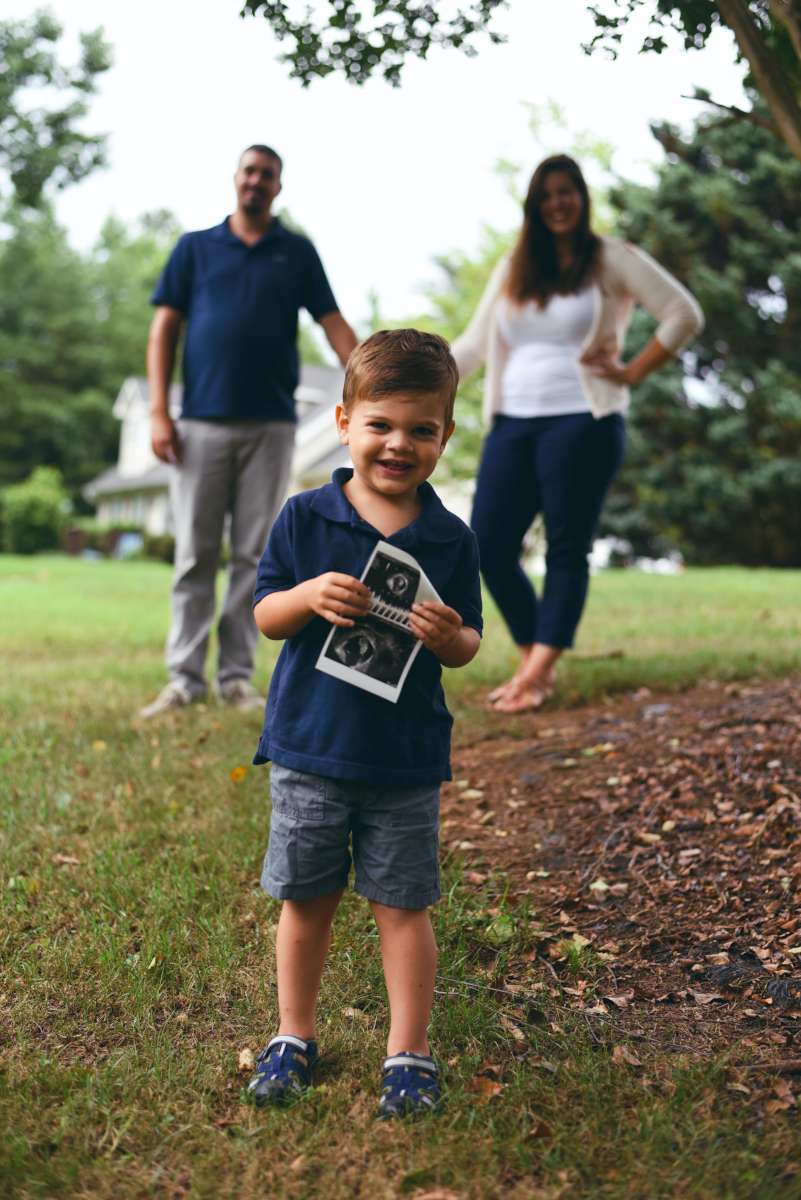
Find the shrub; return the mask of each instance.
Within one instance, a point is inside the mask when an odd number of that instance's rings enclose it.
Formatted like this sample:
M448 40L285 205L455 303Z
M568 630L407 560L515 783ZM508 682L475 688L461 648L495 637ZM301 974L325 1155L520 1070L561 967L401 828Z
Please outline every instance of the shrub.
M121 536L129 534L142 534L141 526L131 523L123 523L110 525L100 524L96 518L77 518L63 529L61 545L67 554L80 555L86 550L95 551L107 557L113 556Z
M59 547L61 532L69 510L69 501L59 472L53 468L37 467L25 482L5 488L2 497L2 548L6 553L31 554Z
M146 558L156 559L170 564L174 563L175 541L173 535L169 534L154 535L146 533L144 541L143 553Z

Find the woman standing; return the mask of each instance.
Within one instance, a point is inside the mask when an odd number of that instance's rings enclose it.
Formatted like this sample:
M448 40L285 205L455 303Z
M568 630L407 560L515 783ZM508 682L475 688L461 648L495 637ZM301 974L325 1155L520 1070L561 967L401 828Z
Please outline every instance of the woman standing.
M513 678L490 694L489 701L496 711L517 712L541 707L553 690L556 661L572 644L588 592L588 554L606 493L622 461L628 390L669 360L703 329L703 315L694 298L656 262L637 247L592 232L589 191L577 162L560 154L544 160L533 174L524 205L524 220L515 248L498 263L468 328L451 347L462 378L486 362L484 413L489 429L480 464L471 523L478 539L484 578L521 653L521 665ZM545 587L539 600L519 561L525 534L538 514L543 514L547 541ZM635 301L660 321L654 336L636 357L623 365L619 357Z

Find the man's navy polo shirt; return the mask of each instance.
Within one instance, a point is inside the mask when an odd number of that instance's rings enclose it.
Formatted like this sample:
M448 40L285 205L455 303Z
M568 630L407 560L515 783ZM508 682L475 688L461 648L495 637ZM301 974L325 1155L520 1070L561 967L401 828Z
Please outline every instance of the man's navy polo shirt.
M424 647L418 652L396 704L314 669L331 624L316 615L298 634L286 640L273 675L267 703L265 725L253 763L260 764L270 760L290 768L324 776L398 787L435 785L450 777L450 736L452 719L445 705L439 659ZM276 521L258 569L254 602L331 570L360 577L376 544L384 536L360 517L341 489L353 471L338 468L329 485L291 497ZM482 632L478 555L474 533L458 518L446 510L428 482L418 489L423 511L415 521L384 540L414 555L443 601L461 614L464 624Z
M306 308L315 320L337 310L337 305L316 250L307 238L287 230L276 217L263 237L251 247L231 233L227 219L216 227L183 235L176 244L152 296L152 303L178 309L187 319L183 364L183 417L204 420L294 421L295 413L294 395L299 375L297 337L299 308Z

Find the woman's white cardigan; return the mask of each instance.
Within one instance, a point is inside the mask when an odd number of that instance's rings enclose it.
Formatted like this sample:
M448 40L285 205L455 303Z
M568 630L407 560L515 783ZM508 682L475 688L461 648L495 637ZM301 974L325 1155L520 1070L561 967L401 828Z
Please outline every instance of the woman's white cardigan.
M595 279L595 309L591 328L582 347L578 365L581 384L594 416L599 418L614 412L625 412L629 403L629 388L596 376L584 361L599 354L614 357L620 354L635 302L639 303L659 321L655 336L666 349L675 354L700 333L704 324L702 311L693 296L651 257L639 248L615 238L603 237L599 267ZM501 406L501 382L509 349L498 328L497 311L510 260L508 253L496 265L468 327L451 347L461 378L466 377L486 362L483 415L487 425Z

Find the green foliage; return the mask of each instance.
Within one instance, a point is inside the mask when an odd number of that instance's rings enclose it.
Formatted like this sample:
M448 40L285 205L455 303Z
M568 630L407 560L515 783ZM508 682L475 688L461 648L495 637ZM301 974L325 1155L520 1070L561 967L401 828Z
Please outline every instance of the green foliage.
M727 28L734 35L737 61L748 65L744 83L754 102L752 111L746 112L730 105L717 103L705 89L697 88L695 98L708 102L728 114L720 120L727 126L734 120L745 120L767 129L775 137L784 141L797 159L801 162L801 11L797 3L785 3L775 0L722 0L718 3L702 0L605 0L589 7L598 32L584 48L589 53L601 48L615 59L630 19L645 8L649 21L640 52L662 53L677 36L686 49L701 49L719 27Z
M675 33L682 41L685 49L701 49L715 28L723 23L717 5L709 0L685 0L677 3L673 0L657 0L648 5L649 27L642 41L642 51L661 53L667 48L670 35ZM643 0L605 0L605 2L589 6L598 31L585 48L589 52L599 47L611 56L616 57L630 19L643 8ZM767 3L757 6L766 9Z
M628 460L608 506L605 529L630 538L640 550L657 549L666 541L678 545L691 562L801 566L801 197L801 166L768 131L747 123L725 128L703 119L688 137L665 125L654 130L668 153L654 188L622 183L612 194L622 233L644 247L689 285L704 309L708 325L684 365L694 383L683 389L680 366L661 372L636 389L631 419ZM632 328L632 345L641 344L653 325L640 315Z
M9 177L17 202L28 206L40 203L44 189L49 182L60 188L83 178L105 161L105 136L84 133L81 127L88 110L88 99L97 89L97 77L111 66L111 53L99 30L81 35L81 61L70 69L59 62L56 49L63 30L51 14L41 10L22 20L0 21L0 170Z
M169 534L156 535L152 534L145 534L143 551L144 557L170 564L174 563L175 547L175 539L173 535Z
M310 8L306 8L302 16L292 18L286 0L245 0L242 15L263 16L279 40L289 42L291 48L280 58L291 66L290 75L306 86L314 79L339 71L352 83L362 84L377 71L393 86L399 85L404 62L410 56L425 58L433 46L461 49L468 56L477 52L471 40L476 35L484 35L493 43L501 42L501 36L489 28L492 17L507 0L474 0L448 14L438 11L445 6L411 0L373 0L368 4L355 0L327 0L322 13L315 19Z
M49 467L38 467L25 482L6 488L0 499L0 515L2 519L2 548L6 553L21 554L32 554L58 547L69 504L59 472Z
M36 210L13 208L6 217L9 234L0 244L0 485L18 482L40 463L58 467L72 496L78 501L81 486L116 457L119 427L110 410L124 377L142 373L147 330L150 319L149 294L178 229L172 216L162 212L146 216L130 230L113 218L104 223L97 245L83 256L70 248L48 205Z
M678 40L685 50L702 49L716 30L730 25L724 6L707 0L646 0L604 0L589 7L598 31L584 49L589 52L600 48L615 58L627 31L628 22L645 7L650 22L641 44L641 52L662 53L672 41ZM788 29L792 16L789 12L779 17L777 5L769 0L747 0L742 6L755 32L771 55L775 57L777 67L801 72L801 64L793 51Z

